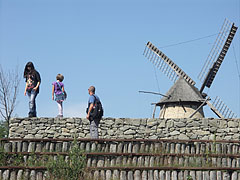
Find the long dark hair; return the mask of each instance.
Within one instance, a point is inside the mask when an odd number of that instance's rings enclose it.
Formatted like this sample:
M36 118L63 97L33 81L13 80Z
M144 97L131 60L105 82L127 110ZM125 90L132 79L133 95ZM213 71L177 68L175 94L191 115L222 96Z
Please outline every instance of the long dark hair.
M32 62L28 62L25 67L24 72L24 78L26 78L28 74L32 74L36 72L36 71ZM28 68L29 66L31 69L30 71Z

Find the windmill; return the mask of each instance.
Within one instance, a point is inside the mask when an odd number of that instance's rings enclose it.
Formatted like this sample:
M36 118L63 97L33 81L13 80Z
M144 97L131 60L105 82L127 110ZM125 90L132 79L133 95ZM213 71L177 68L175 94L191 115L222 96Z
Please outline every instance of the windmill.
M160 108L160 113L159 118L200 118L204 117L203 106L207 104L214 113L220 118L236 118L235 114L227 107L219 97L216 98L213 103L210 102L211 98L205 93L203 91L205 87L210 88L217 73L224 59L236 32L237 28L233 23L226 19L225 20L203 67L198 77L202 84L200 90L195 86L196 83L176 64L160 50L150 42L147 43L143 55L148 59L171 80L175 83L174 84L158 103L154 103L155 106L153 114L154 119L156 107L159 106Z

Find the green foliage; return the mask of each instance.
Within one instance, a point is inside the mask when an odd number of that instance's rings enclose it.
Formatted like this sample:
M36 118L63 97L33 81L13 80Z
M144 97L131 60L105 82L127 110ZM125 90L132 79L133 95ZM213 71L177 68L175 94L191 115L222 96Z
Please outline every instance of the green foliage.
M58 155L56 159L53 157L50 158L48 162L47 167L50 174L54 179L61 179L66 180L64 179L71 180L78 180L82 178L83 178L84 170L86 166L86 156L82 153L84 152L80 150L76 143L75 142L69 153L68 159L63 157L63 156Z
M23 155L19 154L15 154L11 155L10 159L8 156L8 164L12 165L13 166L18 166L22 165L24 160Z
M30 154L27 160L24 160L24 155L20 154L9 154L5 152L3 148L0 148L0 166L30 166L28 167L42 166L47 167L48 171L50 174L50 179L53 180L53 179L60 180L77 180L84 179L84 172L86 165L86 156L85 156L83 151L79 148L76 142L75 142L68 155L69 156L59 155L55 156L43 155L38 155L34 153L34 152Z
M0 148L0 166L8 166L6 165L18 166L23 165L23 160L24 162L23 155L19 154L14 154L10 155L6 152L5 152L3 148Z
M0 166L5 166L6 163L8 158L7 153L5 153L3 148L0 148Z
M190 175L188 175L187 178L187 180L193 180L192 176Z
M7 138L8 136L8 129L9 129L6 121L0 121L0 138Z
M46 158L46 155L42 156L40 155L36 155L33 151L26 162L26 165L31 167L38 166L46 166L44 165L48 162L48 158Z

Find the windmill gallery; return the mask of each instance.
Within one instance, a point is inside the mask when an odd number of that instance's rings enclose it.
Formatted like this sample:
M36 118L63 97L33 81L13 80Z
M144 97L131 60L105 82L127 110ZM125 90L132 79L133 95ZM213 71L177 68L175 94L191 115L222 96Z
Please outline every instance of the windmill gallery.
M156 107L159 106L160 110L159 118L200 118L204 117L203 106L207 104L214 113L220 118L236 118L235 114L221 101L217 96L213 103L210 102L211 98L203 91L205 87L210 88L217 73L225 57L236 32L237 28L233 23L226 19L223 24L216 40L198 77L202 84L200 91L195 85L196 83L176 64L161 51L155 46L150 42L147 43L144 52L144 56L148 59L171 80L175 83L174 84L165 95L161 95L164 97L159 101L161 102L154 103L155 106L153 114L154 119Z

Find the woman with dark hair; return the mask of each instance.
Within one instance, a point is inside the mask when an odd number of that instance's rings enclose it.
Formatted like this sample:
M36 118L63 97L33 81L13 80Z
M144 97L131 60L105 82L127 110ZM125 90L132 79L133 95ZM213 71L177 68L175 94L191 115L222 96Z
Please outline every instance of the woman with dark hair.
M36 71L32 62L28 62L25 67L24 72L24 77L26 80L26 85L24 93L25 97L27 93L28 97L29 97L29 117L35 117L37 116L36 109L36 105L35 100L39 92L39 88L41 81L40 74Z

